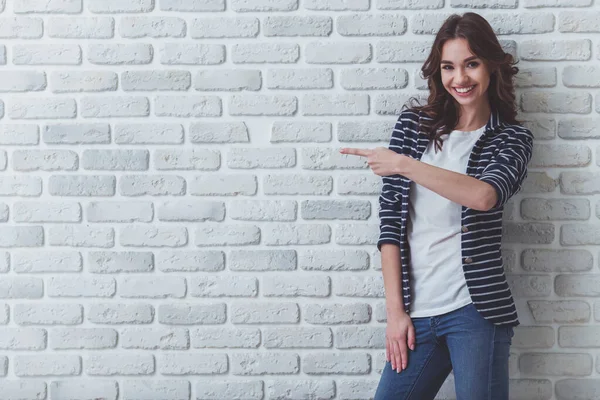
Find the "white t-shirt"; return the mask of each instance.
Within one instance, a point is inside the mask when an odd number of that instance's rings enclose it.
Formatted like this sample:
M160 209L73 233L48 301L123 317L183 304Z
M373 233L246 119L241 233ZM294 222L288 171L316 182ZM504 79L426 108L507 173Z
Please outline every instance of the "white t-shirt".
M426 317L444 314L464 306L472 302L467 286L462 267L461 242L461 218L462 206L445 198L422 186L411 182L409 200L409 218L407 230L411 259L410 269L412 301L410 317ZM422 156L421 161L441 168L464 174L473 147L484 131L485 126L473 131L453 131L449 134L442 136L443 144L442 150L435 153L432 139Z

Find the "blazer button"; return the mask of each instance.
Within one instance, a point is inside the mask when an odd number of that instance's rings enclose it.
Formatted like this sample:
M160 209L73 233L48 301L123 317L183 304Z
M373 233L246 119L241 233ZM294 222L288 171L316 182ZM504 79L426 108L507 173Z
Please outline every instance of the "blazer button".
M466 226L462 226L462 232L466 232L464 233L468 232L468 228Z
M468 257L464 259L465 263L469 264L472 263L473 259L472 261L472 258Z

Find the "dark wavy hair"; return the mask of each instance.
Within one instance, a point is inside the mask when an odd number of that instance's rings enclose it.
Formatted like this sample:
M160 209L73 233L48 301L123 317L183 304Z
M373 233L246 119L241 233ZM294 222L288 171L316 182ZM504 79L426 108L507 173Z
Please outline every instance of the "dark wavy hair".
M411 97L406 106L417 112L421 111L432 120L425 124L430 138L435 144L436 150L442 148L442 141L440 136L451 132L459 121L459 105L450 93L444 88L441 78L441 66L442 48L448 39L462 38L467 40L471 52L480 58L487 66L490 73L490 81L488 91L488 96L492 110L497 110L504 121L513 124L521 124L516 120L517 110L514 90L513 77L520 70L513 65L518 63L511 54L504 52L493 30L487 20L478 14L467 12L462 15L454 14L447 18L437 33L429 55L421 69L423 79L427 79L430 92L426 105L420 105L415 97Z

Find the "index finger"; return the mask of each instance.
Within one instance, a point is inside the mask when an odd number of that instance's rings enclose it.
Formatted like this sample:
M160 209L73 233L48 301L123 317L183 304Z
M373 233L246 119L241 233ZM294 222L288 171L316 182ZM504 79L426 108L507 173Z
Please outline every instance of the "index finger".
M362 156L369 156L371 152L372 151L368 149L352 148L343 148L339 150L341 151L340 152L344 154L348 154Z

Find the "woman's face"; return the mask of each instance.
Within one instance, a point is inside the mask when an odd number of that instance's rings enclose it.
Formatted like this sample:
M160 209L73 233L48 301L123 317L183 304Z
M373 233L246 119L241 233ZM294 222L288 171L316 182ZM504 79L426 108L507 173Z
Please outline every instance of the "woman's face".
M470 108L479 106L480 102L487 101L487 91L490 80L490 74L487 67L481 59L477 58L469 49L467 40L462 38L457 38L446 41L442 50L442 60L440 66L442 83L445 88L461 106ZM466 93L459 93L457 88L465 90L472 89Z

